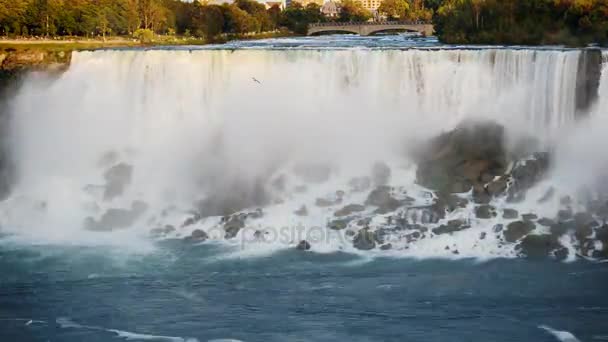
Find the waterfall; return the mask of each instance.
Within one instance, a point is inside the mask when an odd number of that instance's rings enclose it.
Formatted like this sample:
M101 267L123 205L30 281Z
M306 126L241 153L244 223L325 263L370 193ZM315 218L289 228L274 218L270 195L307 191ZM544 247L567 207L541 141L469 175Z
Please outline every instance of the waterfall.
M486 49L476 50L372 50L352 49L339 51L317 50L218 50L200 51L146 50L75 52L69 70L51 80L42 74L30 74L10 104L11 119L10 148L16 171L11 197L0 205L4 230L67 238L82 230L88 220L98 220L105 211L115 208L131 211L136 203L145 202L146 214L131 225L147 229L172 207L187 212L199 200L237 191L245 206L272 200L258 193L259 187L268 183L284 165L302 162L333 164L340 176L381 159L398 163L407 145L449 129L468 117L490 119L500 122L514 135L530 133L547 144L559 138L575 121L578 65L582 54L579 50ZM604 69L598 112L606 109L608 80ZM108 187L116 187L114 196L108 196ZM406 174L401 182L414 182Z

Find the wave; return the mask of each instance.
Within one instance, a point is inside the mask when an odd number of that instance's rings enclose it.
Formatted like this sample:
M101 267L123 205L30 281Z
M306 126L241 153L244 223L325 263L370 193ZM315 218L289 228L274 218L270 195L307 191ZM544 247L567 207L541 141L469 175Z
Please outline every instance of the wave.
M567 331L562 331L556 330L548 326L544 325L540 325L539 328L544 330L551 334L552 335L558 340L562 342L580 342L580 340L576 338L573 334Z
M120 338L127 340L153 341L166 342L199 342L199 339L188 337L179 337L156 335L136 333L122 330L100 327L96 326L82 325L75 322L69 318L61 317L56 320L56 322L61 328L68 329L82 329L102 331L113 333Z

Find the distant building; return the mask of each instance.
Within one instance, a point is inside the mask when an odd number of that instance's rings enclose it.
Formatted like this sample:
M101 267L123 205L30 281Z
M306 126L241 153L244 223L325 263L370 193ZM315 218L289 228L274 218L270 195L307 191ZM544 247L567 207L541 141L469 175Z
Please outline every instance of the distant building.
M323 1L325 0L293 0L290 2L298 2L304 7L311 3L314 3L320 6L320 7L323 6Z
M329 1L328 1L322 6L321 11L324 16L332 18L337 17L339 14L339 7L337 3L331 0Z
M357 2L361 4L363 8L364 8L372 12L373 13L377 12L378 9L382 1L380 0L354 0Z
M284 1L278 1L274 0L272 1L266 1L265 4L267 9L269 9L276 5L277 6L282 10L284 10L286 7L286 2Z

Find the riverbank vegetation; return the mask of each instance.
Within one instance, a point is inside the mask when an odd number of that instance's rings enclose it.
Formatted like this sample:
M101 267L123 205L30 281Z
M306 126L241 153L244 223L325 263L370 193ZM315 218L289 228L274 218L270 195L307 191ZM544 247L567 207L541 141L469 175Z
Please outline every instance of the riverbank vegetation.
M523 44L527 45L550 44L563 44L571 46L581 46L592 43L608 44L608 0L446 0L435 4L436 14L434 20L435 26L441 40L448 43L469 44Z
M363 7L360 0L343 0L338 2L339 14L334 17L325 17L316 2L304 6L294 0L284 11L277 4L269 8L255 0L237 0L219 5L196 1L164 0L0 0L0 35L5 39L0 45L23 43L28 44L44 44L56 47L60 44L85 47L128 46L140 44L176 45L221 42L233 39L270 37L293 34L305 34L310 23L329 21L347 22L372 20L433 20L437 34L442 42L458 44L561 44L578 46L593 43L608 44L608 0L384 0L374 15Z

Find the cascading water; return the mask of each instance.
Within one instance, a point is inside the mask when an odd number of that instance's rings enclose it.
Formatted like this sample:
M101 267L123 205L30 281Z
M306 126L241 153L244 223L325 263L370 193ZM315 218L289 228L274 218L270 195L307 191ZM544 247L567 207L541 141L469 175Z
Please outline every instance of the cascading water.
M578 111L575 98L580 51L490 49L474 50L348 50L334 51L296 50L136 51L75 52L70 69L55 79L45 79L44 75L30 75L11 104L11 152L17 175L10 198L1 204L3 231L47 240L70 241L79 238L99 241L124 241L148 234L151 228L169 225L179 228L196 211L210 217L184 229L213 230L224 214L264 206L264 217L252 231L281 227L326 227L334 213L323 206L314 206L317 198L335 196L336 191L344 191L344 204L364 202L366 195L348 191L351 178L366 175L375 162L382 161L391 167L390 185L402 188L420 204L428 203L428 194L415 183L415 166L405 152L418 142L455 127L465 119L490 119L504 125L511 139L530 134L547 146L553 146L572 131ZM427 241L400 253L423 256L445 255L444 246L455 241L462 256L511 255L512 250L494 248L499 242L489 237L483 244L478 241L479 232L490 232L496 221L475 224L480 229ZM606 125L600 114L606 111L608 76L604 66L599 103L592 107L592 120L600 131ZM328 181L311 181L290 171L301 164L327 166ZM317 251L353 247L334 241L317 245ZM294 245L294 236L279 244L272 244L272 249ZM304 205L309 212L307 217L292 214ZM452 215L470 217L472 207Z

